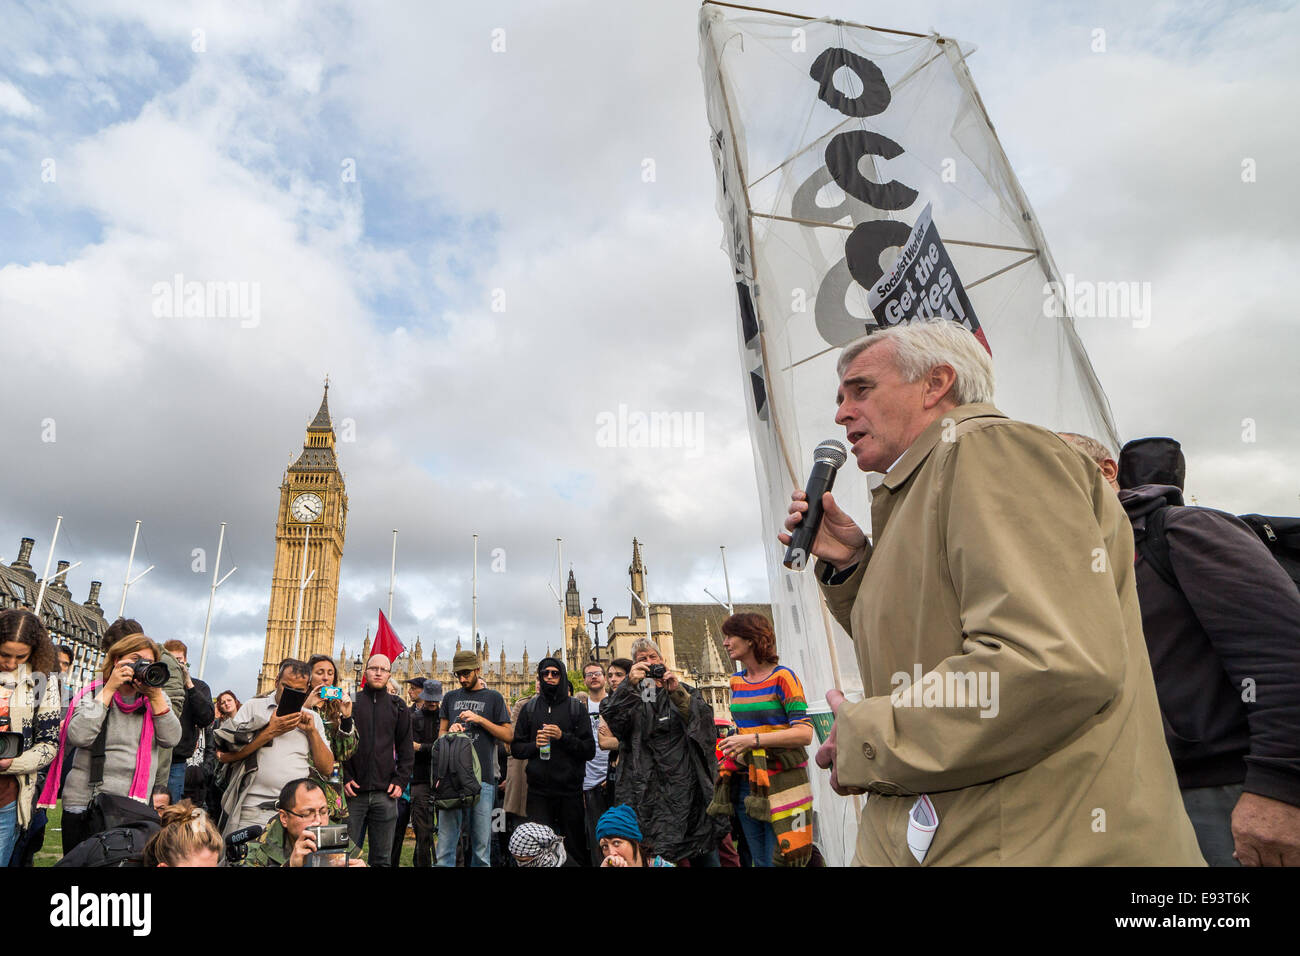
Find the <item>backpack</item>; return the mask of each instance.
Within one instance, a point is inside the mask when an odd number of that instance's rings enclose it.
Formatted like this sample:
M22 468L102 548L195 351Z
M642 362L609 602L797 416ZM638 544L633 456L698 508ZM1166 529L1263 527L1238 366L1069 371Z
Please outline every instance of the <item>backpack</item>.
M1278 563L1300 590L1300 518L1276 517L1249 514L1238 516L1260 539ZM1172 565L1166 533L1167 514L1171 506L1165 505L1148 514L1144 538L1136 542L1137 548L1161 579L1171 586L1181 589Z
M157 823L141 822L104 831L81 842L55 863L55 867L117 868L142 866L144 848L150 838L162 828Z
M464 732L442 734L434 744L431 755L432 786L431 795L435 807L439 809L456 810L473 806L480 799L482 775L478 757L469 734Z

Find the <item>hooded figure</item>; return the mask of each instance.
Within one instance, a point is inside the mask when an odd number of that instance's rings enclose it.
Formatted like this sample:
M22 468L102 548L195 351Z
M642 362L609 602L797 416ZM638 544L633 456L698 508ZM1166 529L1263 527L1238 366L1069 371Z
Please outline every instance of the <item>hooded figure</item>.
M554 657L545 657L537 665L539 693L520 710L511 751L513 757L528 761L526 773L529 793L552 796L581 794L586 762L595 756L595 742L585 706L570 695L564 664ZM538 733L546 726L558 727L560 736L551 740L549 753L544 755L537 742ZM558 671L558 679L550 683L544 675L549 671Z

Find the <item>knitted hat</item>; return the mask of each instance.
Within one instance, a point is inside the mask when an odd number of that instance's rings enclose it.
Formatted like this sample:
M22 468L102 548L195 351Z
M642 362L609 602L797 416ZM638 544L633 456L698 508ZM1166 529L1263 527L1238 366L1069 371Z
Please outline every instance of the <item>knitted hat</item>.
M453 673L457 673L461 671L478 669L482 666L478 657L474 652L466 650L462 650L455 653L453 660Z
M508 849L520 866L533 867L562 867L566 860L566 854L562 838L550 828L544 825L528 822L517 827L510 839Z
M622 804L607 810L599 819L596 826L596 836L597 840L608 837L618 837L635 841L639 843L644 839L635 812L629 804Z

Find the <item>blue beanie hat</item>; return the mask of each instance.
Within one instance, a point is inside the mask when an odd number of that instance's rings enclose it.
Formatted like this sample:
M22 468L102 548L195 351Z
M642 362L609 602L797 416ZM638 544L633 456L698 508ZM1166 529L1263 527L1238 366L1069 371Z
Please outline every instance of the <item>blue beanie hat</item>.
M611 808L602 814L597 823L595 833L597 840L608 837L619 837L632 840L638 843L642 842L643 836L635 812L628 803Z

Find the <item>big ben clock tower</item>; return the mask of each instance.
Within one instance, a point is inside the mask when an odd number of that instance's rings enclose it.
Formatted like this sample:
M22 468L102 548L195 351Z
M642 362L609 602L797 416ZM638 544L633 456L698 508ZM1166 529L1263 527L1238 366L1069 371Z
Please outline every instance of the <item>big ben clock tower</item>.
M279 661L293 655L295 623L297 619L300 576L312 575L304 591L297 657L304 660L314 654L333 653L340 567L346 526L347 497L335 453L335 436L328 410L328 381L320 407L307 429L302 454L286 471L281 486L276 528L276 548L264 656L258 683L258 694L267 693L273 685Z

